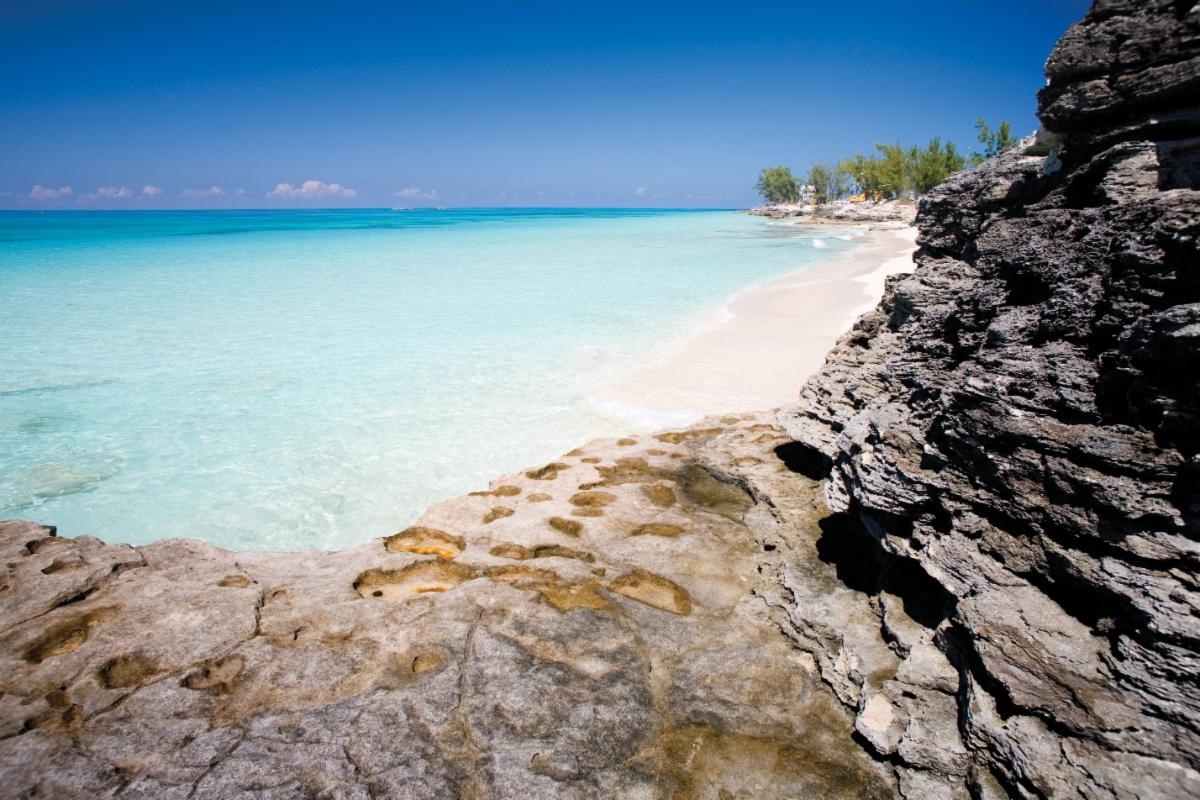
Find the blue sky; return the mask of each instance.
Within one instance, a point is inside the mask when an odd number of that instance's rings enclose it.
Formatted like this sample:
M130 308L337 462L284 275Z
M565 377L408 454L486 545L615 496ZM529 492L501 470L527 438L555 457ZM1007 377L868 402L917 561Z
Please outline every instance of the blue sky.
M1034 92L1043 84L1042 65L1055 39L1087 9L1085 0L1026 0L934 2L738 3L560 0L556 2L223 2L37 0L0 3L0 208L135 208L531 205L727 207L753 204L753 183L761 166L788 164L796 169L895 140L922 143L938 135L970 148L975 117L1011 120L1022 135L1036 129Z

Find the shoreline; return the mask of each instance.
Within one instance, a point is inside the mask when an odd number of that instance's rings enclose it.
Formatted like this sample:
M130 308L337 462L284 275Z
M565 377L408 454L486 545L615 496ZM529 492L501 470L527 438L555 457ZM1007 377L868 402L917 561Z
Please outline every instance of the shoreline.
M836 340L850 329L855 319L878 304L887 276L912 270L917 228L871 229L843 255L747 288L730 297L722 309L721 319L693 330L676 350L638 367L597 391L590 399L600 412L611 416L653 418L670 425L688 424L705 416L773 408L793 400L806 379L819 369Z

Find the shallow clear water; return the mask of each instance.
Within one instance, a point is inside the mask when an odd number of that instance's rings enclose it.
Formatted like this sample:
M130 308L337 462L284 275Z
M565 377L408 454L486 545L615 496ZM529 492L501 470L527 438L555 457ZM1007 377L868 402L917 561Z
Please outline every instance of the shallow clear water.
M137 543L175 536L195 537L230 548L329 548L350 545L400 529L433 502L482 487L498 474L545 462L592 437L627 432L637 421L606 416L588 402L588 391L682 335L736 290L833 254L848 244L836 238L815 241L795 229L728 212L505 210L48 213L0 212L0 518L20 517L58 525L61 533Z

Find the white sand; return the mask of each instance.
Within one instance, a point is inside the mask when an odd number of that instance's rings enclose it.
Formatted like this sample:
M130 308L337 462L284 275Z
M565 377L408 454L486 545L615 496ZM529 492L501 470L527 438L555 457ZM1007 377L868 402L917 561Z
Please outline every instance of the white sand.
M881 299L886 275L911 271L916 228L870 231L854 248L839 258L794 272L738 294L729 300L723 321L695 332L677 352L626 375L596 396L597 405L625 416L657 417L678 424L710 414L772 408L794 400L805 380L823 364L827 352L858 316L874 307Z

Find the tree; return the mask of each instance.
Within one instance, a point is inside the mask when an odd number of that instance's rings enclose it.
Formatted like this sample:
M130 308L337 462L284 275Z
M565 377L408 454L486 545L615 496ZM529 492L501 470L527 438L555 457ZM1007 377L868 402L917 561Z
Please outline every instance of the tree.
M810 170L808 177L808 183L813 187L816 203L830 202L846 195L850 188L851 175L846 168L846 162L830 162L814 165Z
M788 166L779 166L762 169L755 188L768 204L793 203L798 202L800 197L799 185Z
M948 143L943 147L940 138L934 137L924 151L914 147L910 149L910 168L912 185L917 194L923 194L945 181L950 175L963 169L966 163L964 157L959 154L953 143Z
M829 189L830 177L827 167L822 164L817 164L810 168L808 176L808 184L812 187L815 198L818 202L823 202Z
M818 203L830 203L834 200L844 197L850 191L851 181L853 177L847 167L846 161L829 161L822 164L815 164L809 171L809 181Z
M971 165L977 165L987 158L990 158L1015 146L1020 142L1012 133L1011 124L1007 121L1002 121L994 132L984 118L979 116L976 121L975 126L977 133L977 139L984 148L983 153L973 153L971 157Z
M843 168L853 181L861 193L870 199L875 201L883 199L886 195L879 167L880 163L879 159L867 157L861 154L857 154L851 158L845 159L842 163Z
M876 168L880 187L883 194L888 197L899 198L910 188L910 152L905 150L899 142L894 145L876 145L876 149L880 152L879 162Z

